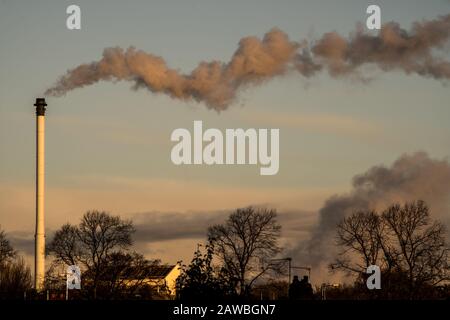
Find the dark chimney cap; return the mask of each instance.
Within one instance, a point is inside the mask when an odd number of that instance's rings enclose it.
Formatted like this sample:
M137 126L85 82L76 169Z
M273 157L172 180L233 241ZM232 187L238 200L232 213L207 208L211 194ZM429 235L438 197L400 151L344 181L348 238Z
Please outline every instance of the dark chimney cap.
M44 116L45 114L46 109L45 106L47 106L45 99L46 98L36 98L36 103L33 105L36 106L36 115L39 116Z

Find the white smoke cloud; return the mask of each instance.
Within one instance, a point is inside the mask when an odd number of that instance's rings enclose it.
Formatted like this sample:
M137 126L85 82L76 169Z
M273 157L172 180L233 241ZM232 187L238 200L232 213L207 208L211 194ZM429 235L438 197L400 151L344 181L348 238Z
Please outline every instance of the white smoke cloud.
M72 90L90 85L100 81L130 81L134 89L145 88L153 92L166 94L175 99L190 100L205 103L207 107L219 111L224 110L234 102L240 90L253 85L258 85L265 81L285 74L290 71L295 71L305 77L310 77L322 70L327 70L332 77L341 77L357 74L360 67L369 64L373 64L383 71L399 70L404 72L446 81L450 78L450 62L436 55L435 51L444 51L450 37L450 15L446 15L433 20L415 23L409 32L403 29L395 22L384 24L378 35L370 35L359 29L346 39L336 32L326 33L318 40L310 43L306 41L296 42L290 40L286 33L276 28L266 33L262 39L255 37L247 37L240 40L238 47L228 63L218 61L202 62L189 74L184 74L168 66L163 58L131 47L125 50L119 47L105 48L102 59L86 64L82 64L70 70L57 81L55 85L46 90L45 95L61 96Z
M393 203L402 203L417 200L424 200L429 205L432 217L441 221L450 227L450 164L447 159L442 160L432 159L424 151L409 155L403 155L393 163L391 167L381 166L374 166L364 173L353 177L353 188L348 194L331 196L325 203L318 213L318 223L312 228L309 240L300 242L289 252L300 264L312 265L317 275L327 275L326 267L335 257L336 251L335 242L336 226L343 218L359 210L382 210Z

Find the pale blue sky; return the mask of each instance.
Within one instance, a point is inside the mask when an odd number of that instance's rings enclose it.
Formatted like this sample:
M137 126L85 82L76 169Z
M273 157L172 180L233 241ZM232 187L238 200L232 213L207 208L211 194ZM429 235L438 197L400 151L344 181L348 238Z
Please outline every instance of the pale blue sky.
M375 71L373 81L366 85L344 80L335 80L324 74L307 81L296 74L276 79L256 88L250 88L241 94L239 102L221 114L208 110L201 104L182 102L144 91L131 91L129 83L102 83L70 92L63 98L48 98L47 135L47 188L51 191L47 200L47 215L50 227L78 216L95 206L122 214L159 210L202 209L202 205L187 201L178 203L178 193L188 188L195 201L205 189L212 191L204 202L233 196L233 189L244 187L249 193L238 200L216 202L217 210L259 201L301 208L317 208L325 197L348 189L353 176L376 164L389 164L402 153L423 150L435 158L450 156L450 90L438 81L395 73L383 74ZM14 230L33 226L34 151L34 100L70 67L99 59L105 47L131 45L165 58L170 66L188 72L203 60L229 60L240 38L252 35L261 36L275 26L283 30L294 40L319 37L322 33L336 30L345 36L366 18L365 9L369 3L381 5L383 22L395 20L408 30L413 21L433 18L450 12L450 2L445 0L347 1L288 0L190 1L15 1L1 0L0 6L0 185L4 193L0 207L0 224ZM261 178L257 166L176 167L170 161L170 132L179 127L192 128L192 120L203 120L205 127L227 128L268 126L280 128L280 170L277 176ZM147 200L147 193L127 199L129 189L137 190L158 181L162 184L160 192L169 195L165 205ZM78 4L82 11L82 31L67 31L65 9L70 4ZM124 204L110 205L118 194L124 194ZM287 193L286 199L279 195L272 198L264 192ZM298 125L286 125L285 118L297 120ZM69 209L62 209L70 197L74 202ZM215 203L208 203L203 209L213 208ZM91 198L82 193L89 189Z

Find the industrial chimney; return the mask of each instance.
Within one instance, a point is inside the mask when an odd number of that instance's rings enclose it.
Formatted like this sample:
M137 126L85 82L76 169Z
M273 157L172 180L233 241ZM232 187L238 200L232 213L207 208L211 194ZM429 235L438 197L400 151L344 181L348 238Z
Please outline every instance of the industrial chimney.
M44 204L45 164L45 113L47 105L44 98L36 98L36 103L33 105L36 106L36 217L35 240L35 275L34 283L36 291L41 291L44 285L45 271L45 234L44 211Z

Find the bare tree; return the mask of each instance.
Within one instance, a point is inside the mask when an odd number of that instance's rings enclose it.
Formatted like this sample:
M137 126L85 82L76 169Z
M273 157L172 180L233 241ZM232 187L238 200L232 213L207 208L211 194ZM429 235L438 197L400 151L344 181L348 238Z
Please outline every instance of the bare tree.
M450 250L445 241L445 227L439 222L430 219L429 207L422 201L407 203L402 206L398 204L392 205L380 215L373 211L365 212L358 212L346 218L337 227L337 243L342 249L334 263L330 265L332 269L341 270L361 276L368 265L375 264L380 266L387 279L392 279L402 286L408 287L403 292L407 292L409 298L415 298L422 288L432 287L444 281L450 280Z
M0 264L2 264L10 260L15 257L16 253L6 236L3 230L0 230Z
M391 249L391 254L395 259L395 265L406 272L412 291L416 285L427 283L434 285L446 280L450 280L450 248L446 246L445 235L445 228L442 223L436 221L432 222L430 216L428 207L422 200L414 203L408 203L403 206L397 205L392 206L382 214L383 220L386 223L391 234L389 246Z
M47 246L47 254L53 255L58 263L61 262L67 265L73 265L78 264L79 261L82 260L82 256L87 254L87 252L83 250L80 241L78 230L78 228L69 224L64 224L60 230L56 231L51 242ZM89 267L89 264L84 267Z
M335 262L332 264L332 268L344 270L348 273L359 273L371 265L379 263L379 256L382 245L381 236L382 225L380 217L373 211L367 212L358 212L350 216L343 219L339 224L337 230L337 245L343 248ZM357 259L354 258L356 254Z
M89 211L83 217L79 226L74 226L67 224L55 233L54 237L48 246L47 252L55 257L55 263L63 263L67 265L71 265L75 264L84 270L84 274L89 276L90 281L86 284L92 287L94 298L97 296L97 289L108 266L111 262L112 253L117 254L118 250L127 250L132 244L131 234L135 231L131 221L125 221L117 216L112 216L105 212L93 211Z
M24 292L30 289L32 285L31 274L30 268L29 268L21 257L10 262L3 264L0 268L0 291L4 298L13 299L19 299L23 297Z
M238 209L230 215L224 224L212 226L208 230L208 240L210 244L214 249L214 253L222 263L224 268L229 275L238 285L239 295L248 295L255 281L271 268L270 260L281 250L278 244L278 239L281 231L281 227L276 220L277 214L275 210L262 209L251 207Z
M0 288L1 298L19 298L23 296L23 292L31 288L31 273L29 267L27 267L22 257L19 257L7 238L4 231L0 230Z

